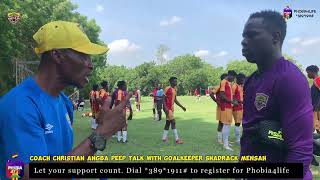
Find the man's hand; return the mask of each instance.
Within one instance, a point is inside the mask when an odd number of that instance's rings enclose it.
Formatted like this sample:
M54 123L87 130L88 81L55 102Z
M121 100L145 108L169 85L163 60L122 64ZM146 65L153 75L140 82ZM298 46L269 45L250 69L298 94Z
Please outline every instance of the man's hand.
M104 102L103 106L102 106L99 114L98 121L102 123L97 127L96 132L96 133L103 136L107 138L111 137L114 133L120 130L125 126L126 122L125 112L123 110L128 102L132 96L132 93L129 93L126 97L125 101L123 101L117 106L113 109L110 109L110 99Z
M102 119L99 118L99 116L100 112L99 112L95 114L96 123L99 125L103 124L102 123Z
M99 117L100 112L99 111L96 115L96 121L98 125L101 124L102 124L102 119L100 118ZM109 101L111 102L111 98L109 97L105 100L100 99L100 105L102 105L106 102ZM102 106L100 107L103 108ZM109 108L110 110L110 107Z
M232 100L232 102L231 103L236 106L237 105L240 103L236 100Z

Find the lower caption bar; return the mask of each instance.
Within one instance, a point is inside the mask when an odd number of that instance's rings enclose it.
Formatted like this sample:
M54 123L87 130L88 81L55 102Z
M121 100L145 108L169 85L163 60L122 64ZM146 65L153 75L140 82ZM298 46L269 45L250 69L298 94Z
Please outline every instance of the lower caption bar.
M303 164L301 163L29 163L29 172L30 178L106 178L303 178Z

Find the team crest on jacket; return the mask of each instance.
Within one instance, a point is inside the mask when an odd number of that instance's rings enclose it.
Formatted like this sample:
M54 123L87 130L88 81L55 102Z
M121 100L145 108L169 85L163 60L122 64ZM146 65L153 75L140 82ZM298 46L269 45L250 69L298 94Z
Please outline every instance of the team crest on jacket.
M7 14L7 17L9 21L13 24L19 23L18 22L21 18L21 14L17 12L11 12Z
M269 96L263 93L256 93L255 101L254 103L257 110L259 111L265 107L266 107L268 100Z

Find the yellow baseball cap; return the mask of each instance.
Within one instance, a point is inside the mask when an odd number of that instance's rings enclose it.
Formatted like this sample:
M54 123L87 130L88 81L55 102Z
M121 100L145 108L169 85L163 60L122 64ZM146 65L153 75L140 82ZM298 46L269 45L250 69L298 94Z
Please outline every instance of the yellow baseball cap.
M79 24L77 23L62 21L54 21L44 25L33 35L33 39L37 42L38 46L35 48L35 52L38 54L51 50L56 49L61 49L70 48L79 52L87 54L102 54L108 51L108 47L102 46L91 42L87 36L80 28Z

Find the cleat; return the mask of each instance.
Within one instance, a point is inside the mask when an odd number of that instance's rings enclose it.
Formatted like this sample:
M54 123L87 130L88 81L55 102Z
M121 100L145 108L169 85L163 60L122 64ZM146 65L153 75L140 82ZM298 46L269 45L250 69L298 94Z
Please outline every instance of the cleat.
M161 140L165 143L169 142L168 141L168 138L164 139Z
M177 141L176 139L176 144L183 144L183 141L179 139Z
M128 143L128 140L127 140L122 143Z
M233 151L233 149L228 146L224 146L224 150L225 149L229 151Z

